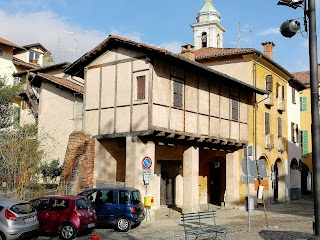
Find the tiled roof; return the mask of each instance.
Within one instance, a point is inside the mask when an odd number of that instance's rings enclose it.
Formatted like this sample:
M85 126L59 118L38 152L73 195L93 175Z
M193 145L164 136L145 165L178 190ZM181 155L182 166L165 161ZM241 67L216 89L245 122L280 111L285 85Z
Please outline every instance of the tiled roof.
M196 59L197 60L214 57L225 56L239 54L250 53L254 53L255 51L255 49L251 48L202 48L194 51Z
M35 44L30 44L22 46L25 47L23 48L29 49L33 47L38 47L43 48L41 49L45 52L49 51L41 44L39 43L33 43Z
M161 48L153 46L143 43L133 41L122 37L109 35L104 41L90 51L85 54L73 63L65 68L64 72L70 75L77 76L83 79L84 75L84 68L106 51L120 45L124 45L125 47L130 48L139 49L147 54L148 58L156 55L162 58L165 58L170 61L174 61L179 62L185 64L189 67L196 67L199 71L203 71L207 74L212 74L232 83L248 89L259 94L265 94L266 92L251 85L220 72L210 68L200 63L188 59Z
M304 84L306 85L310 84L310 72L308 71L304 71L306 72L297 72L293 73L294 77L299 80Z
M8 46L9 46L23 50L25 50L25 49L18 45L5 39L0 37L0 44L2 44Z
M12 60L15 65L22 66L33 69L39 68L40 66L39 64L35 64L26 62L19 59L15 57L13 57L13 60Z
M63 62L61 63L56 64L45 66L46 67L42 67L39 65L38 64L37 68L27 70L18 72L19 73L14 73L13 76L16 77L22 76L28 73L29 72L33 72L35 73L58 68L62 68L62 69L66 67L71 64L68 62Z
M41 77L42 79L47 80L59 85L67 88L76 92L83 94L84 92L84 87L75 83L70 81L70 80L58 77L55 76L42 73L38 73L36 74L32 73L33 76Z

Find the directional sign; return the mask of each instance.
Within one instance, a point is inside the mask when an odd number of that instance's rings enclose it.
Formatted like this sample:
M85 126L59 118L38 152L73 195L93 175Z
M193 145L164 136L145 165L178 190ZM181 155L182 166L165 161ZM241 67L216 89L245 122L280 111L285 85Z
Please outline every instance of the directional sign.
M145 169L150 169L152 165L152 161L151 158L146 156L142 161L142 168Z

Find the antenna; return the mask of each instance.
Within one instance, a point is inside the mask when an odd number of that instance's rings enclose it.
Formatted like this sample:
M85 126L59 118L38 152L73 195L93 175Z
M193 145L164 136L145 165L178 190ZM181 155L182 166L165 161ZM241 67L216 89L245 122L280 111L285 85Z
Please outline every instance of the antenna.
M75 35L76 37L76 32L68 32L66 31L65 33L74 35L73 41L74 43L74 48L70 49L67 49L67 51L72 51L73 53L73 61L77 60L76 59L77 52L82 52L82 49L78 49L77 47L79 46L77 46L79 42L76 38Z
M61 39L62 38L58 37L57 42L58 42L57 47L57 56L56 54L57 63L58 63L62 62L63 58L61 55Z
M251 37L252 33L251 29L242 29L241 27L240 20L238 23L238 48L240 48L241 42L247 42L249 43L249 47L251 47L251 43L252 41ZM245 37L242 37L243 31L245 34L246 32Z

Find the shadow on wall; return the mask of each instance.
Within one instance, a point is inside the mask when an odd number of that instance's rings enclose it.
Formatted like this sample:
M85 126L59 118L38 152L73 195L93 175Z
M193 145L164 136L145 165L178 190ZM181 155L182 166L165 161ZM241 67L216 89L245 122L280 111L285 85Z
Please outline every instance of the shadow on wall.
M296 239L306 239L310 240L317 239L317 237L312 234L305 233L301 232L289 231L275 231L267 230L263 230L259 232L259 234L261 237L261 238L266 240L273 239L289 240Z

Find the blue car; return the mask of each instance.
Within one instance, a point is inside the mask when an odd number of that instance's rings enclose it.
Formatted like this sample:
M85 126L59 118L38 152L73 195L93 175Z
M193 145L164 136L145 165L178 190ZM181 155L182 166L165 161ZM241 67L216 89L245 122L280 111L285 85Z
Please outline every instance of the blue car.
M91 201L92 205L96 212L97 216L97 225L99 226L112 224L118 231L124 232L128 231L132 227L139 226L141 222L145 219L145 215L144 208L141 198L140 192L137 188L118 187L116 188L95 188L86 190L78 194L84 196L85 196Z

